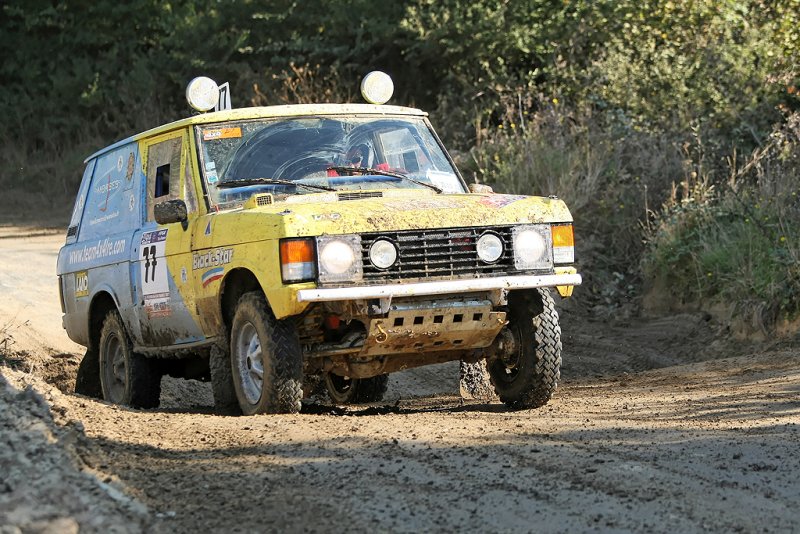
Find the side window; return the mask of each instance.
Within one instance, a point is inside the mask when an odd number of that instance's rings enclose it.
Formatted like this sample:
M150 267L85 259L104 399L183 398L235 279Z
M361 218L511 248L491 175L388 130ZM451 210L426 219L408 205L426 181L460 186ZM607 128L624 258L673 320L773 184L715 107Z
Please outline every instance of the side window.
M165 200L182 198L180 184L180 168L182 157L182 138L179 136L147 146L147 220L154 221L153 206L157 203Z
M392 168L404 169L414 173L419 172L421 168L421 164L427 164L428 160L420 148L419 144L408 130L404 129L390 131L384 132L379 135L384 154L388 164Z
M155 189L154 197L159 198L163 196L169 195L170 191L169 182L170 184L170 164L158 166L156 170Z
M109 152L103 153L95 159L90 187L79 197L75 213L83 200L83 211L78 228L79 240L98 239L110 234L124 232L139 225L139 212L136 208L138 201L134 184L140 177L135 173L138 150L137 144L131 143ZM76 221L71 221L71 228Z
M87 194L97 159L91 159L86 166L79 190L76 199L73 211L68 228L67 235L67 243L71 243L77 240L78 227L81 220L86 202Z

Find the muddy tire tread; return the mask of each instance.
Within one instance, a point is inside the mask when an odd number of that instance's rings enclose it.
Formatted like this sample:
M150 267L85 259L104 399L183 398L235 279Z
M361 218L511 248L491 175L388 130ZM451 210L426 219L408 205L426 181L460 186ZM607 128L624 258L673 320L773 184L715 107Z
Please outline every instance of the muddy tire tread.
M506 388L490 371L490 377L500 400L513 409L525 409L542 407L548 403L556 389L560 378L561 356L562 351L561 330L554 301L548 289L539 289L534 292L526 292L515 295L516 301L512 306L512 313L516 317L532 317L533 345L531 355L534 359L533 372L523 379L523 388ZM537 292L540 298L540 302L535 301Z
M240 314L251 314L256 320L261 322L267 333L261 341L263 354L268 355L268 360L264 362L264 385L259 403L255 406L243 404L241 398L237 395L243 413L251 415L258 413L298 413L301 408L303 375L302 364L302 354L298 337L292 320L276 320L270 309L263 294L259 291L244 293L238 302L233 323L233 329L236 329ZM232 377L237 375L231 367ZM232 331L231 339L235 338Z
M123 404L136 408L150 409L158 407L160 402L161 384L161 374L158 369L155 361L135 352L131 341L120 315L116 310L112 310L106 315L100 335L100 347L97 352L102 352L103 340L112 333L120 338L128 359L127 365L129 386L128 391L128 398L123 400ZM103 398L109 398L103 387ZM97 359L102 360L103 355L99 354ZM102 371L100 374L102 386Z

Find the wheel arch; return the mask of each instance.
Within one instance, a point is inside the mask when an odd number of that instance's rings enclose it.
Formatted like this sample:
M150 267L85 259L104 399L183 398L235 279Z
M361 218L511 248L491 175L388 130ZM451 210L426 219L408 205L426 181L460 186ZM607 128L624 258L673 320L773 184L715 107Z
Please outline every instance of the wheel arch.
M117 304L111 293L106 290L100 290L94 294L88 308L87 319L87 334L86 341L87 351L82 359L76 374L75 392L95 398L103 398L99 364L99 350L101 333L105 319L109 312L118 309Z
M235 312L236 305L242 295L251 291L261 291L263 294L263 289L254 273L246 268L237 268L230 271L222 281L219 300L221 316L223 324L226 333L229 335ZM267 298L268 307L269 302Z
M523 306L527 307L537 315L544 311L544 304L543 297L541 290L549 291L549 288L532 288L528 289L525 289L510 291L508 295L509 306Z
M89 306L88 321L88 328L89 350L97 350L99 347L100 334L102 329L104 320L108 313L113 310L118 310L118 304L116 300L108 290L102 290L95 293Z

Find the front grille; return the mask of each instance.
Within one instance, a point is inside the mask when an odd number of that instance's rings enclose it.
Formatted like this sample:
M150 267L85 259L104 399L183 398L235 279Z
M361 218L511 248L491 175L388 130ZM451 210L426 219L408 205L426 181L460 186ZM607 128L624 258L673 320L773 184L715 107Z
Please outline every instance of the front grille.
M365 282L393 279L424 278L449 278L465 275L480 277L499 276L515 272L511 227L477 228L434 229L375 233L362 235L362 253ZM398 247L398 260L393 266L386 270L377 269L369 260L369 251L372 244L380 237L391 241ZM476 242L487 230L501 237L504 247L503 253L498 261L492 264L486 264L477 257Z

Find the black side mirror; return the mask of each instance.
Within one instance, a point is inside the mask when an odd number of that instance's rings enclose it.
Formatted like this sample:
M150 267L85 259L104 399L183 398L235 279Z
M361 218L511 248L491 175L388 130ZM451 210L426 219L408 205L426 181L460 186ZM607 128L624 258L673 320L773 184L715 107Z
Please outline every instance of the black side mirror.
M178 222L186 222L188 218L186 205L184 201L180 199L171 199L154 205L153 209L155 221L159 224L168 224Z

